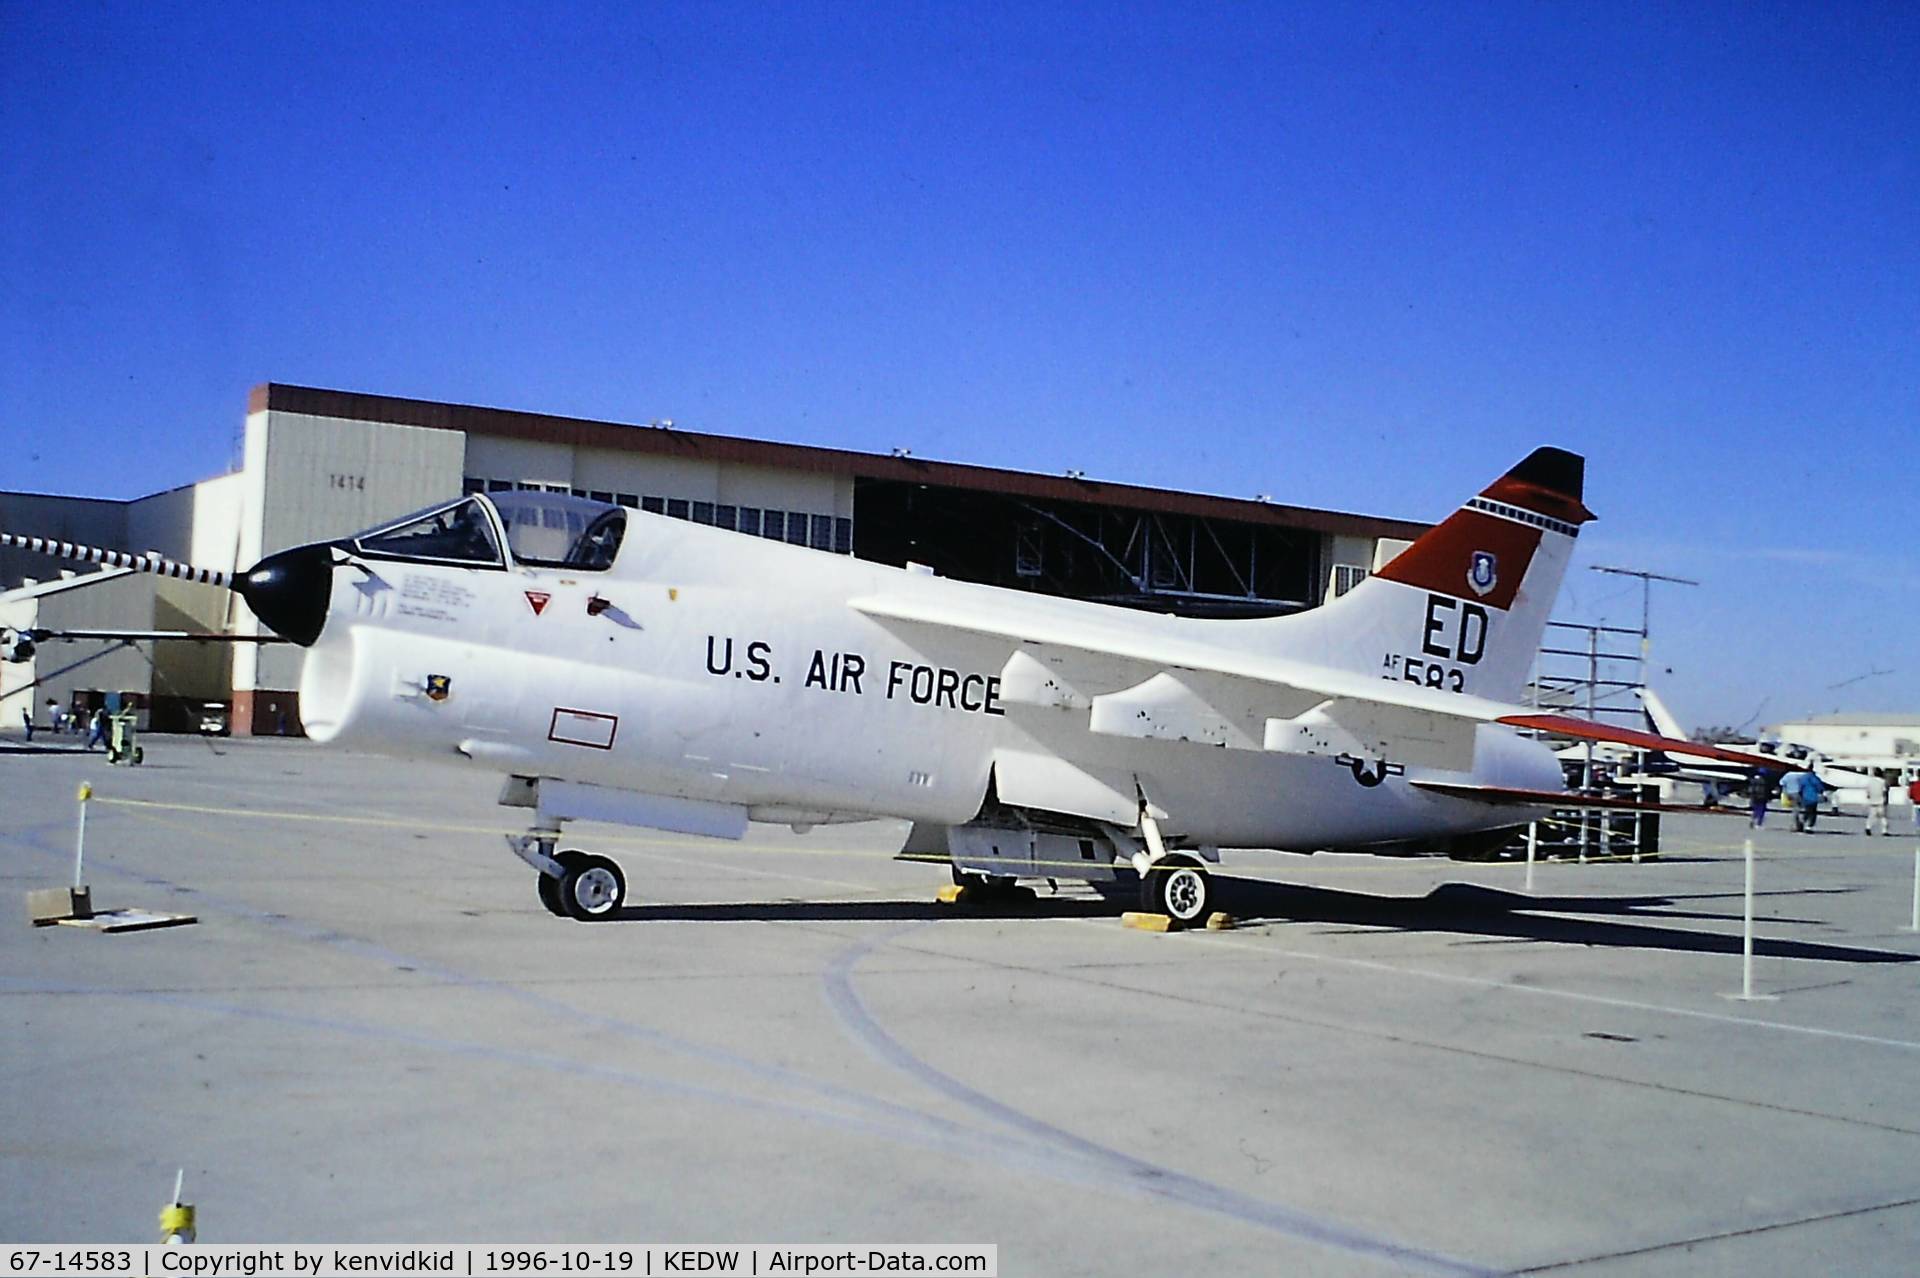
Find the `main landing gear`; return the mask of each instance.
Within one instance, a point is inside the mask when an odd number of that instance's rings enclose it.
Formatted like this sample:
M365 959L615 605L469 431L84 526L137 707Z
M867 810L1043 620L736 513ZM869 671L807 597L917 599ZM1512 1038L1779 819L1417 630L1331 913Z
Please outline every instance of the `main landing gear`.
M1212 884L1201 860L1189 853L1168 850L1155 818L1143 792L1138 821L1146 849L1135 854L1133 861L1140 878L1142 911L1167 915L1175 929L1204 926L1214 911Z
M1153 862L1141 876L1141 907L1145 912L1165 914L1178 927L1202 926L1213 912L1211 880L1198 860L1178 853L1170 853Z
M552 914L588 923L617 915L625 900L626 885L622 871L612 859L575 850L553 850L559 833L537 830L525 836L507 836L512 852L538 871L536 887L540 903Z

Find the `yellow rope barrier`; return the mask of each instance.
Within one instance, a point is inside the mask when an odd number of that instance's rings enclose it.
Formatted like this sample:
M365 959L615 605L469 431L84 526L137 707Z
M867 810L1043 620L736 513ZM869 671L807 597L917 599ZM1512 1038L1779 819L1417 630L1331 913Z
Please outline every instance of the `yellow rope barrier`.
M262 810L111 797L94 794L90 802L106 806L140 810L177 812L242 820L304 822L420 832L424 826L418 819L391 814L347 815L266 809ZM645 834L595 834L592 841L626 846L716 850L728 841ZM816 845L804 847L733 843L731 849L755 855L875 858L875 849ZM1398 868L1395 863L1440 859L1435 857L1371 857L1361 862L1329 861L1325 852L1312 857L1314 874L1381 873ZM517 836L527 833L524 826L500 824L472 825L435 824L432 833ZM1078 860L1024 862L1038 877L1056 869L1063 878L1074 878L1089 863ZM1718 852L1733 860L1740 856L1740 848L1690 842L1677 845L1667 842L1662 851L1694 855ZM1451 863L1498 870L1524 868L1524 858L1516 857ZM1602 853L1594 850L1583 859L1586 865L1633 862L1633 853ZM887 859L932 864L947 864L947 858L924 854L900 854ZM1842 852L1794 851L1792 859L1832 859L1849 854ZM1537 822L1543 828L1580 829L1578 822L1549 818ZM1566 854L1538 858L1558 862L1570 859ZM1640 857L1642 861L1658 859L1659 853Z

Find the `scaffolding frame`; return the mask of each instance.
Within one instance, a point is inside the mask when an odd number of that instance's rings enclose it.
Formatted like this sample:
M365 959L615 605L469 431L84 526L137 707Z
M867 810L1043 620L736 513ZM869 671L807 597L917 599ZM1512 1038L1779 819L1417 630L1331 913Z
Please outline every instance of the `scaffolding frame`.
M1698 586L1698 581L1633 569L1593 564L1591 571L1639 579L1642 589L1640 626L1634 627L1548 620L1548 641L1538 650L1528 702L1538 709L1581 712L1592 721L1605 722L1608 716L1636 718L1645 712L1638 694L1644 689L1651 642L1651 583L1657 581ZM1658 855L1658 813L1620 814L1588 809L1580 813L1576 855L1583 864L1594 854L1611 858L1624 854L1637 863L1643 855ZM1579 776L1579 789L1588 794L1599 790L1594 742L1586 741ZM1629 636L1639 641L1630 652L1613 650ZM1644 774L1644 752L1635 752L1636 770ZM1564 647L1554 642L1555 632L1571 636ZM1641 800L1647 800L1649 787L1642 787Z

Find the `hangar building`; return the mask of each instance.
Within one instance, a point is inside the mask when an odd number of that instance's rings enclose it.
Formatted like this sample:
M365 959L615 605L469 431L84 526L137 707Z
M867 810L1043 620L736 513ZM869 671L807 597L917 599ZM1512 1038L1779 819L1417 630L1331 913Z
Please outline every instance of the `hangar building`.
M1420 523L1059 476L689 432L662 422L642 426L270 383L249 394L240 470L129 502L0 491L0 528L94 545L154 551L204 567L243 569L274 550L348 534L464 492L535 488L565 492L884 563L923 563L945 576L1192 616L1270 615L1310 607L1353 584L1426 528ZM16 726L27 703L89 706L105 691L139 692L157 728L191 728L201 702L230 702L234 732L298 732L299 650L159 643L152 664L137 649L80 643L43 645L32 663L0 665L0 726ZM111 571L64 577L52 560L0 549L0 626L53 628L206 629L257 635L254 617L226 591Z

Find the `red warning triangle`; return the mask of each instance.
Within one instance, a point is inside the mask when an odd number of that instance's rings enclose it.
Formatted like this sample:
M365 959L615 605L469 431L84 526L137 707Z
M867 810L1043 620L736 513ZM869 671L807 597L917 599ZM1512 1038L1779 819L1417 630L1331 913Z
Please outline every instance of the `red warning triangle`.
M525 596L533 612L537 616L541 614L549 602L551 597L548 592L525 591Z

